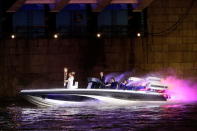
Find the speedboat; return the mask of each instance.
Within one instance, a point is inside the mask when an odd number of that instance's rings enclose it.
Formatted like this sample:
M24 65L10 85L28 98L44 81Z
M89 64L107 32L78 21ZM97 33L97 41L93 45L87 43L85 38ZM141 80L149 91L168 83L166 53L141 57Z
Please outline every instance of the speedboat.
M97 88L91 88L91 87L95 82L98 85L102 83L96 78L89 78L88 81L88 87L83 89L82 88L72 89L59 88L53 89L33 89L21 90L20 93L25 99L34 104L40 106L51 106L72 105L77 105L88 102L93 102L97 101L106 102L104 101L110 102L110 100L117 100L138 101L166 101L167 99L166 95L162 92L158 92L155 90L165 90L167 87L164 85L160 85L162 84L157 81L156 83L155 81L151 83L150 80L147 85L146 83L147 89L148 90L138 90L108 89L99 87ZM130 78L130 81L132 81L132 78Z

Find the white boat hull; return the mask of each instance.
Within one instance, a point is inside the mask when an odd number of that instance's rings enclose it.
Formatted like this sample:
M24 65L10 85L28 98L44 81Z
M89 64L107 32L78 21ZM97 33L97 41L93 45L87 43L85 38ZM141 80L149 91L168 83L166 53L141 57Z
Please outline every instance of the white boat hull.
M28 100L30 102L36 105L43 106L50 106L70 104L77 104L84 103L88 101L103 101L108 100L109 103L110 101L109 97L110 98L122 100L137 101L166 101L166 99L163 94L154 92L142 91L125 90L105 89L64 89L60 88L62 89L41 89L25 90L21 90L20 94L24 96L24 98Z

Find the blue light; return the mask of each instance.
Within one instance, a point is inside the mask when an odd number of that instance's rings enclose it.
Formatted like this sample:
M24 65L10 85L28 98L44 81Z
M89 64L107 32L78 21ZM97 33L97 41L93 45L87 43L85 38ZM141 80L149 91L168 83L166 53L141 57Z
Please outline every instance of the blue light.
M24 5L19 9L22 10L44 10L44 5L42 4L26 4L28 5Z
M84 4L70 4L66 6L65 6L63 10L85 10L86 9L86 5Z
M104 9L111 10L127 10L128 9L127 4L113 4L108 6Z

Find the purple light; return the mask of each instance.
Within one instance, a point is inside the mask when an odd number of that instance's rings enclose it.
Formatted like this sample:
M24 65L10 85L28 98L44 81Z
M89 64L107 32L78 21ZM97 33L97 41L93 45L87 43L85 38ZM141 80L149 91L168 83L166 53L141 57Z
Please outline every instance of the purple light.
M121 82L126 79L127 79L132 76L133 76L133 72L125 72L121 74L119 73L111 73L106 75L106 82L109 82L110 78L114 77L117 82Z
M105 82L109 82L112 77L116 77L120 74L116 73L111 73L106 75L106 79Z
M197 84L192 82L193 81L188 80L184 80L174 76L170 76L163 80L163 81L168 87L167 93L171 96L171 99L169 100L182 101L197 101Z

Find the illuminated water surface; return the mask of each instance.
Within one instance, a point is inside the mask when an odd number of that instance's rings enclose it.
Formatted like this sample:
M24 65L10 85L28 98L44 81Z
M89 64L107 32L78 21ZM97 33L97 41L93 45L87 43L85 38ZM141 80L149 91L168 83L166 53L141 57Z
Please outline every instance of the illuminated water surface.
M101 131L106 130L106 131L110 130L117 131L128 130L133 131L150 130L167 131L165 130L174 131L192 131L197 130L197 102L175 102L169 101L167 102L132 102L123 104L118 103L116 104L91 102L84 105L76 106L57 107L49 108L44 108L36 107L32 105L22 105L13 103L5 106L0 107L0 130L72 130L86 130L97 130Z

